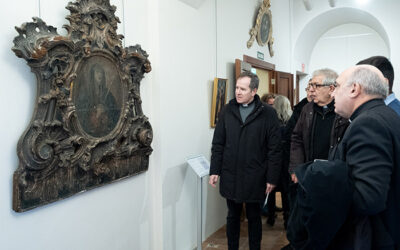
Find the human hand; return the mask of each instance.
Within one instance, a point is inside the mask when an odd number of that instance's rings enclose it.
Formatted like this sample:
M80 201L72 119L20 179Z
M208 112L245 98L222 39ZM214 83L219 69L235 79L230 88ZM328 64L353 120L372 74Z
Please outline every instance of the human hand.
M273 189L277 186L269 183L267 183L266 186L266 192L264 193L269 193L273 191Z
M291 179L294 183L298 183L298 180L295 174L293 174L295 173L291 174Z
M216 186L215 184L217 183L219 176L217 175L210 175L209 179L209 183L211 186L215 188Z

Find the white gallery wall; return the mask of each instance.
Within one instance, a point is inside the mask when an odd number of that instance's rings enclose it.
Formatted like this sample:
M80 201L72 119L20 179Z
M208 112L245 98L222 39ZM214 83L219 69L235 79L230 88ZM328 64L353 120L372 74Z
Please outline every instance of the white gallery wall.
M251 49L247 49L246 44L261 0L203 0L195 8L179 0L110 0L117 8L116 14L120 19L118 33L124 34L124 46L139 44L147 51L153 70L145 76L141 83L142 106L153 127L154 135L149 170L145 173L111 184L20 214L11 210L12 192L12 175L18 164L16 148L19 138L30 122L36 97L36 81L25 61L16 57L11 50L13 38L18 34L13 28L31 20L32 16L39 16L47 23L57 27L60 34L65 35L62 25L68 22L64 19L68 12L65 7L70 0L16 0L3 5L0 11L0 30L3 37L0 42L0 64L2 88L0 92L1 138L0 158L3 162L0 171L0 249L82 249L86 250L131 249L163 249L178 250L195 249L196 241L197 178L186 163L186 158L201 154L209 158L213 131L209 125L211 105L212 83L214 77L228 78L231 85L230 98L234 81L234 60L246 54L255 57L258 51L264 53L266 61L276 64L278 70L290 72L290 40L287 34L290 29L289 0L272 0L274 32L274 58L269 56L267 47L259 47L256 42ZM203 229L203 240L225 223L226 206L217 189L209 188L207 180L203 180Z
M339 73L344 71L348 67L355 64L361 60L369 57L372 55L380 55L390 57L389 49L384 41L376 31L367 26L355 23L341 25L331 29L321 36L315 45L310 58L309 68L310 72L322 68L330 68Z

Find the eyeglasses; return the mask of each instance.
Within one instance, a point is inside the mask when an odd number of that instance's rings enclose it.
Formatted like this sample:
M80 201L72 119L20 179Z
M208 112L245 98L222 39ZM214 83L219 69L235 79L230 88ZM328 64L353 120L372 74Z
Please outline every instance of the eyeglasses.
M315 89L323 87L325 87L333 85L335 88L337 85L336 81L335 83L331 84L323 84L313 83L309 83L309 86L314 88Z

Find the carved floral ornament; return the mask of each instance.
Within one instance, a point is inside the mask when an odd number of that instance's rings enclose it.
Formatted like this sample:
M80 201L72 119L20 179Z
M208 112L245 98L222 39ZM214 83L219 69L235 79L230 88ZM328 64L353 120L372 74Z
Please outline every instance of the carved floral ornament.
M268 44L270 56L272 57L274 54L272 47L274 40L272 36L272 14L270 9L271 5L270 0L264 0L258 12L256 20L255 25L249 32L251 37L247 43L247 47L250 48L253 44L253 43L257 36L257 42L260 46L264 46Z
M48 25L39 18L33 18L33 22L25 23L16 29L19 34L14 40L13 50L17 56L26 60L37 79L38 89L33 117L26 130L19 140L17 149L19 160L19 165L13 176L13 210L21 212L100 186L140 173L148 169L149 155L151 154L152 128L141 108L140 82L145 73L151 72L151 68L147 53L138 45L122 48L123 36L116 33L119 20L115 15L116 7L110 5L109 0L79 0L68 3L66 8L71 12L66 18L71 24L63 26L69 33L65 36L60 36L55 28Z

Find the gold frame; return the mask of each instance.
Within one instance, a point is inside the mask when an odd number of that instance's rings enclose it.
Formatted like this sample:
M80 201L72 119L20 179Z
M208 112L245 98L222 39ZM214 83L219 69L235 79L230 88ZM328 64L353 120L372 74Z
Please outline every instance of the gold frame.
M219 78L214 78L213 87L212 101L211 112L211 116L210 123L211 127L215 127L218 119L218 115L221 110L226 103L227 99L228 80L227 79ZM219 86L219 83L223 83L223 86ZM222 91L223 89L224 93L218 93Z
M257 36L257 43L261 46L265 46L267 43L268 45L271 58L274 54L272 47L274 40L272 36L273 29L272 24L272 14L270 8L271 5L270 0L264 0L258 12L255 25L249 32L250 36L251 36L248 42L247 43L247 47L250 48L253 44ZM261 38L261 36L262 18L265 14L268 15L269 19L269 32L267 41L263 42Z

